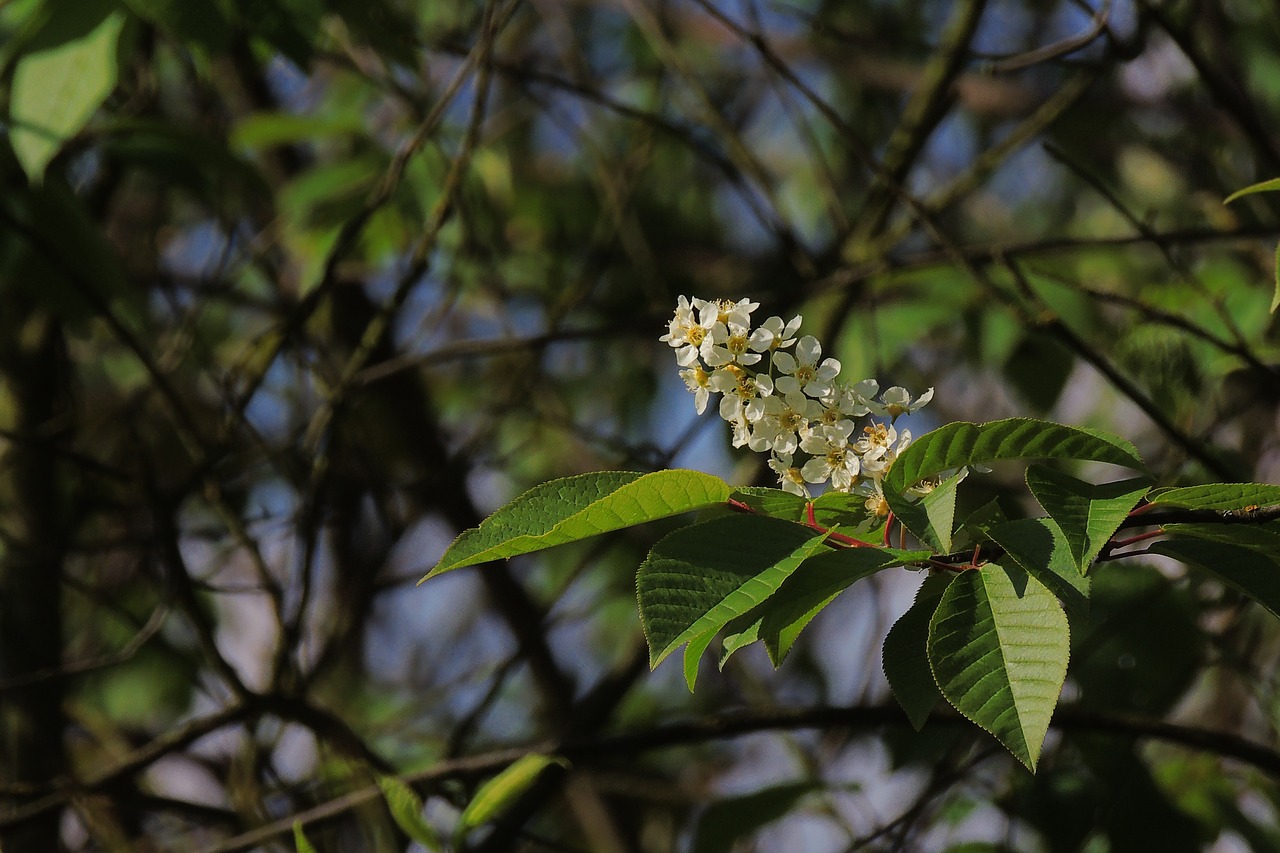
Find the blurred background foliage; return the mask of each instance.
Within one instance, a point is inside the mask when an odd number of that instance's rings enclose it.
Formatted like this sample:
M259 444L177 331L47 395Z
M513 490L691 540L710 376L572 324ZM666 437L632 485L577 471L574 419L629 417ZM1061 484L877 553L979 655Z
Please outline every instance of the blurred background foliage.
M988 740L941 717L916 735L893 705L880 669L880 642L921 581L902 570L857 584L815 622L779 672L753 649L687 694L675 664L649 673L634 600L633 571L663 525L414 585L455 534L530 485L580 471L685 466L770 485L756 460L731 453L717 418L696 418L661 335L677 295L759 299L761 316L800 313L849 375L938 392L910 428L1023 414L1115 430L1136 441L1164 485L1220 480L1280 481L1280 349L1271 304L1280 205L1272 193L1221 204L1234 189L1280 175L1280 6L1241 0L487 0L11 0L0 5L6 143L0 150L0 839L5 851L292 849L295 818L318 850L402 850L411 844L377 796L377 776L398 773L425 799L425 820L447 836L479 783L527 750L569 757L462 844L472 850L1235 850L1280 848L1279 630L1271 617L1170 562L1102 566L1087 632L1076 636L1066 696L1035 778ZM1021 471L971 478L972 510L994 497L1017 511Z

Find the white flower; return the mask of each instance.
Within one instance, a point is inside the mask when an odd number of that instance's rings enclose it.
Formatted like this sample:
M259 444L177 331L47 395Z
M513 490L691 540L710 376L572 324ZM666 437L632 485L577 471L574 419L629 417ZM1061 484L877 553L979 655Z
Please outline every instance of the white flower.
M803 451L813 456L801 469L802 478L811 483L820 483L830 479L833 487L839 491L850 491L860 470L860 460L848 440L853 425L849 422L843 422L849 426L823 427L810 431L802 441L800 446Z
M750 327L750 314L759 307L759 303L752 302L748 299L743 299L736 302L728 300L717 300L713 303L717 312L715 320L728 326L733 325L744 327Z
M910 431L904 429L899 435L891 425L886 429L881 425L876 425L874 436L866 435L867 451L860 454L862 461L862 473L879 482L899 455L908 447L912 439ZM855 443L855 449L862 444L864 438Z
M900 415L913 413L928 404L934 396L934 388L929 388L913 402L909 393L904 387L895 386L886 390L881 397L879 405L873 402L867 403L876 414L896 419Z
M691 302L681 295L673 317L668 326L668 333L659 339L677 350L677 362L684 367L692 367L697 360L701 346L715 323L717 318L718 308L715 304L694 297Z
M749 351L750 334L748 327L735 324L727 325L717 320L702 341L700 353L709 366L716 367L731 364L749 365L760 361L763 356Z
M724 394L719 406L720 416L734 426L733 447L745 446L749 441L748 423L762 416L763 408L759 398L771 395L773 391L773 381L766 375L754 376L737 365L729 365L715 371L710 378L710 389Z
M782 319L777 316L770 317L758 328L752 332L750 340L750 347L754 352L774 351L792 346L795 342L795 335L803 319L798 315L784 325Z
M879 480L875 480L862 486L859 491L867 496L864 506L871 515L876 518L884 518L888 516L890 508L882 490Z
M821 405L796 391L780 396L769 396L761 399L762 415L755 420L750 447L758 451L772 451L779 454L791 455L799 446L798 433L807 426L810 421L817 421L822 415Z
M697 414L701 415L706 409L711 391L710 374L699 364L695 364L693 367L681 370L679 375L684 382L688 390L695 395L695 407Z
M897 430L890 424L871 424L863 428L863 434L854 442L854 446L859 455L864 457L877 458L885 454L897 439Z
M772 456L769 461L769 466L778 476L779 484L784 491L809 499L810 495L800 469L792 466L792 456L788 453Z
M778 378L777 385L780 392L799 391L816 398L826 398L831 392L833 387L831 382L840 372L840 363L836 359L828 358L819 363L822 351L820 343L812 336L806 335L798 341L794 357L788 352L775 352L773 359L773 366L784 375Z

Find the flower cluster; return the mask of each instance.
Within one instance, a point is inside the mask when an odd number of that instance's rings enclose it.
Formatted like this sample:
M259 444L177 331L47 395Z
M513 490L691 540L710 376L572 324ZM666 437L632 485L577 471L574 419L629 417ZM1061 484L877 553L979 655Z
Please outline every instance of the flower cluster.
M719 415L732 426L733 445L766 453L783 490L808 498L810 485L829 483L832 489L866 495L866 507L874 516L888 513L880 485L886 471L911 439L909 431L895 429L896 418L925 406L933 396L932 387L914 400L904 388L893 387L881 392L874 378L852 383L841 380L839 360L822 357L822 347L814 336L799 336L801 316L786 322L774 315L753 330L750 317L760 304L749 300L708 300L680 297L666 334L660 338L675 349L681 377L694 396L697 413L704 413L713 395L720 394ZM869 419L859 432L855 419Z

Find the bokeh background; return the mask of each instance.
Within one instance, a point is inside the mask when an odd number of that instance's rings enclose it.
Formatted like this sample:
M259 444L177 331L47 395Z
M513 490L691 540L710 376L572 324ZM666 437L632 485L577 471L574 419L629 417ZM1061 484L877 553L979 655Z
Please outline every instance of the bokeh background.
M558 751L570 758L459 846L475 850L1237 851L1280 847L1276 668L1280 636L1273 618L1173 563L1129 561L1098 573L1088 631L1075 637L1064 709L1034 778L978 731L939 719L915 734L894 706L880 667L880 640L910 603L921 576L898 570L855 584L813 623L781 670L752 648L717 673L709 656L694 696L671 662L650 673L635 603L634 568L672 521L416 584L455 535L531 485L583 471L691 467L744 483L774 484L757 455L735 452L714 412L697 418L662 335L678 295L760 300L758 316L799 314L848 376L937 391L910 429L1023 414L1116 431L1138 444L1162 484L1280 479L1280 348L1273 313L1280 197L1263 192L1223 205L1232 191L1280 175L1280 7L1240 0L225 0L14 0L0 5L0 66L6 99L0 197L0 841L6 851L292 849L295 818L318 850L408 850L377 792L376 777L399 773L425 799L425 818L446 837L479 783L525 752ZM996 496L1028 512L1016 468L966 482L973 508Z

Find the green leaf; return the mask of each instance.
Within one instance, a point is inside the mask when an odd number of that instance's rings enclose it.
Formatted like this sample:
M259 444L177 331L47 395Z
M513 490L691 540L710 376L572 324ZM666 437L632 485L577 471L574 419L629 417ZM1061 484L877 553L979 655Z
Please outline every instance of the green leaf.
M846 548L819 554L807 560L800 569L789 576L775 594L758 606L727 625L720 665L739 649L759 640L763 641L774 665L780 665L802 631L837 595L857 581L891 567L901 566L927 559L931 554L927 551L901 551L884 548Z
M995 736L1015 757L1033 771L1066 674L1070 642L1068 621L1052 592L1019 568L988 564L979 569L961 572L945 590L930 623L928 653L935 679L944 697L963 715Z
M1167 534L1229 544L1251 549L1280 560L1280 520L1255 524L1167 524L1162 528Z
M414 791L402 781L392 776L379 777L378 783L391 815L396 824L405 834L428 850L439 852L443 850L443 842L434 830L422 817L423 803Z
M303 830L303 826L301 820L295 820L292 825L296 853L316 853L315 847L310 843Z
M1221 541L1217 542L1198 539L1171 539L1154 543L1149 550L1203 570L1252 599L1276 616L1280 616L1280 560L1250 548Z
M1250 507L1280 505L1280 486L1265 484L1243 483L1217 483L1188 487L1165 489L1153 492L1148 498L1152 504L1193 509L1204 509L1222 511L1242 511Z
M972 541L981 541L990 537L987 532L990 528L1009 520L1002 509L998 500L993 498L968 516L960 526L961 531Z
M568 768L570 763L562 757L537 754L529 754L518 759L500 773L480 786L475 795L460 815L455 833L455 838L461 838L468 832L494 819L522 794L531 787L543 771L553 765Z
M819 788L818 784L811 782L793 782L779 785L744 795L722 799L712 803L704 810L695 830L692 848L693 853L730 853L737 841L749 838L756 830L789 814L803 796Z
M356 115L304 115L274 112L259 112L248 116L236 124L229 137L230 146L254 149L300 142L313 142L330 137L364 133L367 129Z
M967 474L967 470L961 470L945 480L914 503L903 500L896 503L895 515L911 532L936 551L944 553L950 552L952 545L957 487Z
M1027 418L1013 418L980 425L964 422L952 423L924 435L911 444L895 461L885 478L885 492L892 506L907 487L951 469L990 461L1029 458L1071 458L1111 463L1141 470L1145 467L1133 445L1122 438L1099 431L1078 428Z
M825 535L804 526L764 516L724 516L677 530L656 543L637 572L637 592L641 619L650 648L650 663L653 668L679 646L691 641L695 674L697 653L706 648L715 632L734 617L746 612L775 591L789 574L821 547ZM686 679L693 683L686 654Z
M1276 178L1256 183L1236 191L1227 197L1222 204L1226 205L1244 196L1262 192L1267 192L1280 190L1280 178Z
M1081 572L1064 533L1052 517L1010 521L990 528L987 533L1018 565L1042 583L1062 601L1069 614L1087 619L1089 608L1090 581Z
M458 568L538 551L589 537L721 503L730 497L730 487L717 477L690 470L666 470L643 475L636 472L599 472L550 481L533 488L498 510L478 526L459 534L439 562L422 580Z
M1091 484L1045 466L1033 464L1027 468L1026 482L1033 495L1062 531L1079 571L1083 574L1119 526L1147 492L1150 482L1146 477L1096 485Z
M918 731L922 728L933 709L942 698L931 669L927 651L930 621L945 590L953 578L944 574L934 574L927 577L918 591L913 604L897 621L887 634L883 646L883 669L895 698L906 713L912 726Z
M109 14L84 36L23 55L16 64L10 94L10 140L17 159L33 185L41 182L48 164L67 141L77 134L117 85L117 45L126 19L119 11Z
M730 497L749 506L759 514L771 516L794 522L804 522L806 513L806 500L802 497L775 488L759 487L739 487L734 490Z

